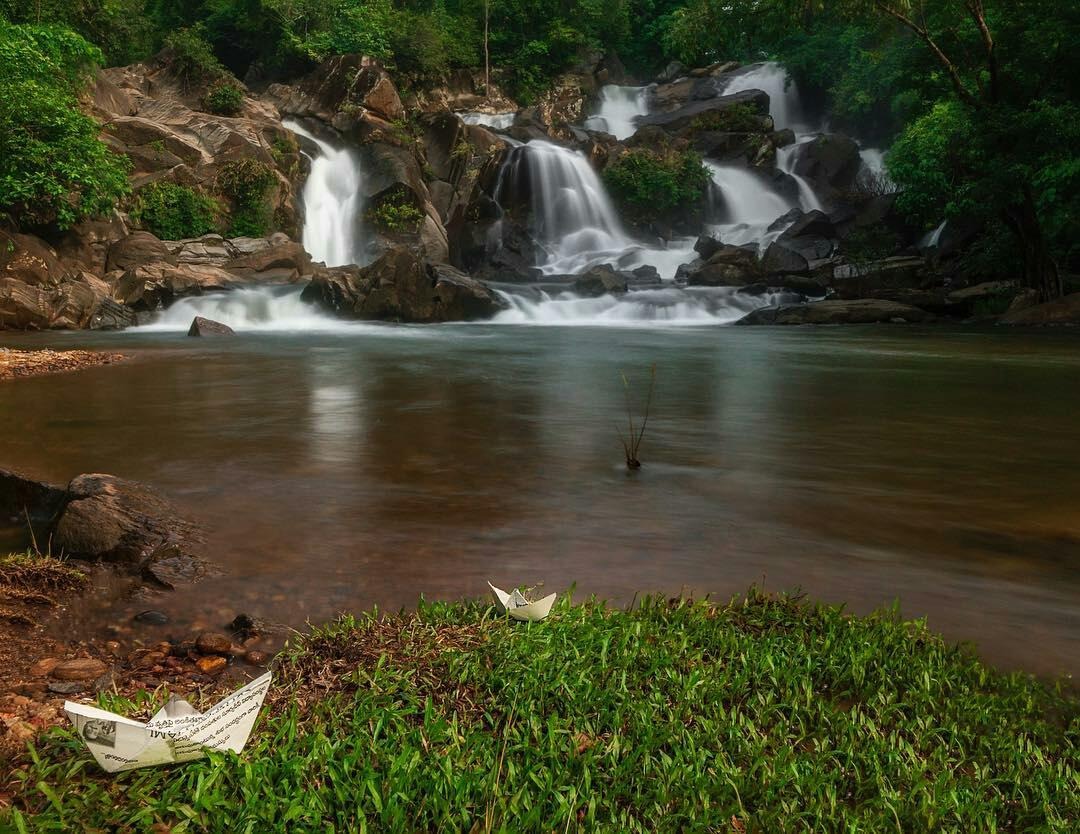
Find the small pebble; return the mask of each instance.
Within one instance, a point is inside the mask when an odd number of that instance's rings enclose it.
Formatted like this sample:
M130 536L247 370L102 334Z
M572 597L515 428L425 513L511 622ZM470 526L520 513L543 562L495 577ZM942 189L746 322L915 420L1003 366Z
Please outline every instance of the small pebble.
M206 654L214 654L225 655L229 654L232 647L232 641L223 634L215 632L203 632L198 637L196 641L196 646L199 652Z
M198 669L205 674L217 674L224 670L227 664L227 660L223 656L213 655L199 658L196 662Z

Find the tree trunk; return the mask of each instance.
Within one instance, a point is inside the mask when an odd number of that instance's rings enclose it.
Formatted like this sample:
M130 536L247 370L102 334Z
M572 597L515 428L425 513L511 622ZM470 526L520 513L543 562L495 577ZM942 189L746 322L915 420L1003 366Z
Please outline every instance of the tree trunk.
M1005 221L1018 239L1023 260L1024 284L1037 291L1042 302L1055 300L1063 296L1063 285L1056 263L1050 254L1036 211L1034 198L1030 188L1025 188L1023 200L1006 209Z
M490 0L485 0L484 5L484 45L485 77L485 99L490 99L490 68L489 45L489 18Z

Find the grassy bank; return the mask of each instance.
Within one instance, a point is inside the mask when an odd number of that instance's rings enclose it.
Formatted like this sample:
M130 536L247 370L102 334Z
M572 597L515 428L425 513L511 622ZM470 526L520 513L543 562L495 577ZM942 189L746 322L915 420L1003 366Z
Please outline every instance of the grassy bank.
M857 619L834 609L753 594L728 605L650 600L629 612L561 601L547 621L529 626L501 620L485 604L423 605L417 614L385 620L343 618L288 649L275 665L276 679L264 716L241 758L223 755L176 768L139 771L115 778L101 776L78 741L55 729L20 772L19 810L6 819L23 830L148 830L236 832L303 831L672 831L731 832L830 831L1075 831L1080 824L1080 701L1021 675L999 675L916 624L885 615ZM105 699L107 706L146 716L150 705Z

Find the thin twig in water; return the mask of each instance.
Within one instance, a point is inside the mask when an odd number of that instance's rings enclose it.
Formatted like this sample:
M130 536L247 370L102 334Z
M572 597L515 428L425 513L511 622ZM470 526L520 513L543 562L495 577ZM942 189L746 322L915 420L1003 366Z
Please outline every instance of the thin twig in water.
M623 382L628 424L628 433L624 436L621 429L618 429L620 440L623 446L626 460L626 464L629 469L638 469L641 465L638 454L646 430L655 388L656 372L656 364L650 366L650 382L642 421L639 429L635 429L632 406L630 396L630 382L624 372L620 374Z

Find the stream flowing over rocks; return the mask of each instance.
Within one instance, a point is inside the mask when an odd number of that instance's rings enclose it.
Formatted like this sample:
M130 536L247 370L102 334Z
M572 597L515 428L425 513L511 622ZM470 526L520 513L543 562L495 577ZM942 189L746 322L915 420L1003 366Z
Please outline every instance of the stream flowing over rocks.
M88 109L101 121L103 140L132 160L131 185L136 195L154 183L173 183L217 195L223 169L239 160L257 163L273 173L264 208L272 221L267 236L159 240L129 211L81 223L63 234L0 232L0 329L189 329L197 316L237 330L326 328L334 318L419 323L488 320L509 324L708 323L778 324L929 321L938 318L993 320L1015 324L1077 322L1075 298L1047 307L1015 282L974 283L953 266L971 234L949 220L930 233L910 227L894 210L895 192L882 168L887 153L827 128L828 114L812 113L781 65L722 63L690 70L673 64L651 83L629 85L615 56L567 72L533 107L519 108L495 87L486 95L467 72L402 98L389 72L368 57L349 55L334 57L304 78L246 95L238 115L226 118L202 111L198 93L177 81L168 58L99 72ZM694 151L703 157L709 181L703 198L665 218L633 218L621 210L605 184L604 169L638 151Z

